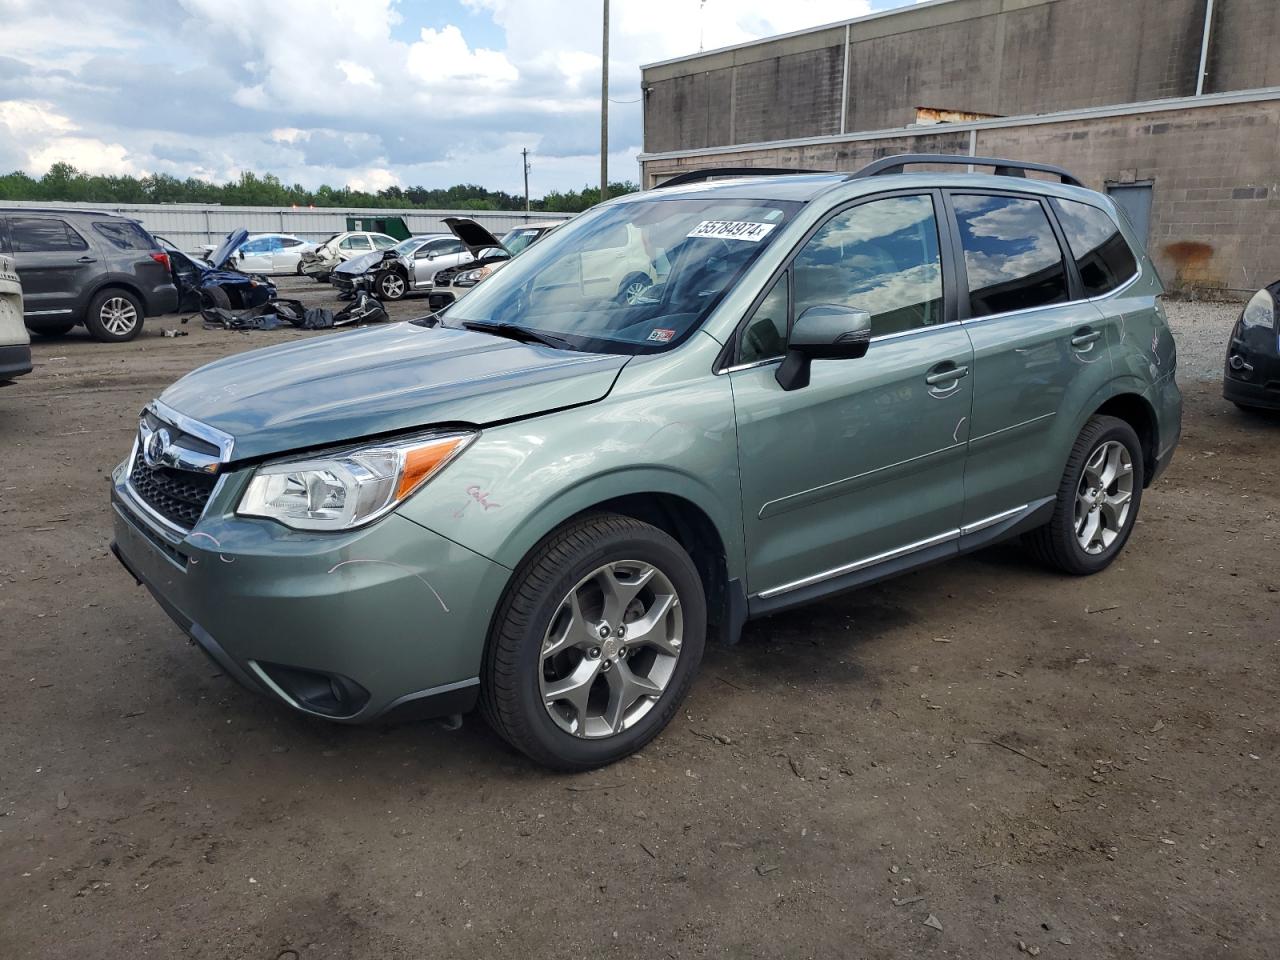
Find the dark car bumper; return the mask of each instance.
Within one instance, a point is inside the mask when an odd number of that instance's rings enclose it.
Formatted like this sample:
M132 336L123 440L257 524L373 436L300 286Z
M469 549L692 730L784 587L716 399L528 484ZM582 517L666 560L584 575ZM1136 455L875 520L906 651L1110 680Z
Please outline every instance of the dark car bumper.
M1223 394L1226 399L1244 406L1266 409L1280 409L1280 336L1273 330L1251 330L1242 335L1237 327L1229 343L1224 370Z
M0 384L4 384L19 376L29 373L32 369L31 353L29 345L0 346Z

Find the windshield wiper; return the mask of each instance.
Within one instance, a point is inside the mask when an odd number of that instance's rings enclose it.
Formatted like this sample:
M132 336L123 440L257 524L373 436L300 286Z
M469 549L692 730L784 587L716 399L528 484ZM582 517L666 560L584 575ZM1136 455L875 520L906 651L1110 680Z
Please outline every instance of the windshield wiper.
M461 325L467 329L504 337L521 342L538 344L558 349L575 349L566 339L543 333L508 322L464 321Z

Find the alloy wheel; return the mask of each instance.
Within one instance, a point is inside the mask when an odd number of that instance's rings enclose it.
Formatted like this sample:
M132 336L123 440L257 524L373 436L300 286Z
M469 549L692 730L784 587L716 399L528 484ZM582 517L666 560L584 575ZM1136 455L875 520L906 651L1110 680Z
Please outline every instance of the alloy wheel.
M132 303L123 297L111 297L102 303L100 310L100 319L103 327L111 334L115 336L124 336L132 332L137 323L138 318L136 309Z
M397 274L387 274L383 279L381 283L382 292L389 299L397 299L404 294L405 286L404 280Z
M1104 552L1124 531L1129 515L1134 486L1134 474L1131 456L1127 447L1119 441L1110 440L1097 447L1087 460L1077 489L1074 518L1077 542L1086 553L1094 555Z
M627 560L607 563L580 580L562 600L545 633L541 649L539 681L543 704L552 720L565 732L586 739L599 739L615 735L634 725L654 707L671 681L683 644L683 616L678 595L669 577L648 562Z
M626 303L633 306L640 298L644 291L651 285L645 282L637 280L627 285L623 291L623 296Z

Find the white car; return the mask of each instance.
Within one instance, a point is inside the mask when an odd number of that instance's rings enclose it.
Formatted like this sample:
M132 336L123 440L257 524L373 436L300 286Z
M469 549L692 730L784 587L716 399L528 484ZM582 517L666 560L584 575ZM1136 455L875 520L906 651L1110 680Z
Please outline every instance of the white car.
M23 311L22 288L11 257L0 255L0 387L9 383L15 378L28 373L32 369L29 334L24 324Z
M236 267L243 272L253 274L301 274L301 254L316 250L317 244L291 235L281 234L250 234L248 238L233 254Z
M356 257L393 248L400 242L387 234L357 231L339 233L332 236L303 256L299 272L312 277L319 282L327 282L331 273L340 265Z

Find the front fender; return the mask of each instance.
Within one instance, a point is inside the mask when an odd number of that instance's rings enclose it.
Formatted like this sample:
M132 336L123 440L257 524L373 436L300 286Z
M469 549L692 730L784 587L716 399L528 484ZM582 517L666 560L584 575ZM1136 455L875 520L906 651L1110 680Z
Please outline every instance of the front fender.
M729 577L742 577L744 561L736 431L728 379L709 375L677 383L640 374L595 404L486 429L465 453L400 509L402 515L504 566L515 568L536 543L568 519L603 502L624 496L661 494L680 498L696 506L711 520L724 544Z

